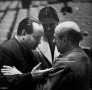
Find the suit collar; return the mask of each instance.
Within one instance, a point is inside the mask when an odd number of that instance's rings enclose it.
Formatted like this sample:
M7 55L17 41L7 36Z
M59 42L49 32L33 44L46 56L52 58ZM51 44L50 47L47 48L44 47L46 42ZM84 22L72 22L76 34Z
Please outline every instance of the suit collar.
M52 58L50 49L49 44L49 43L42 38L41 39L41 44L38 45L38 47L43 54L48 60L52 65ZM55 45L54 56L54 60L55 58L56 57L60 54L58 51L56 46Z

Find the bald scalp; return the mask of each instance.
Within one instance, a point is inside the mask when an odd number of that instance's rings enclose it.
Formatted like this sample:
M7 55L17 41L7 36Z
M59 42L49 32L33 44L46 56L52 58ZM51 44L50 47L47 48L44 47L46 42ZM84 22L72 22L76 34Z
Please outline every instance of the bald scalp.
M62 39L62 37L68 37L69 40L74 44L75 43L79 43L79 40L80 42L83 38L82 33L81 34L80 29L78 25L76 25L78 24L72 21L66 21L64 22L63 22L57 25L55 29L55 35L58 35L59 39Z
M80 32L80 29L78 25L76 25L78 24L72 21L66 21L61 23L60 23L56 26L55 31L55 33L60 33L64 31L65 30L73 29L74 30L78 32Z

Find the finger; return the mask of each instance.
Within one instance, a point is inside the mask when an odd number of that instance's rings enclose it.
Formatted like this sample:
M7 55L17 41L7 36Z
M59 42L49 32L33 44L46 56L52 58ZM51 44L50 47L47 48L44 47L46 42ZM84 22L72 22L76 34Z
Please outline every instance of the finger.
M12 68L16 68L14 65Z
M35 66L34 69L34 70L38 70L41 64L41 62Z
M2 68L1 71L11 71L11 69L6 69Z
M48 68L50 69L40 70L38 71L42 73L47 73L53 70L53 68Z
M10 66L4 65L3 68L8 68L12 69L12 67Z
M54 70L52 69L54 68L51 68L43 70L43 72L46 72Z
M3 75L13 75L10 73L3 73Z
M10 71L1 71L1 73L10 73Z

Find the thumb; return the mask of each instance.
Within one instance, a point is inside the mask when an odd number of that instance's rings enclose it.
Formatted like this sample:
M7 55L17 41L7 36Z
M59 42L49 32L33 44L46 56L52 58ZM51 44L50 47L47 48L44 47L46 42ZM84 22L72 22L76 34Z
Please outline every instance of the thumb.
M34 70L38 70L41 65L41 61L40 63L36 65L33 69Z

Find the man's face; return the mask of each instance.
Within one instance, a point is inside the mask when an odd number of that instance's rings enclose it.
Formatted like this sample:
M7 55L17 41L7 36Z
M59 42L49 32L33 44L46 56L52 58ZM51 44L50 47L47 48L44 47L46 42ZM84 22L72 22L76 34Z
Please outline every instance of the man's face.
M59 39L58 34L54 34L54 42L56 45L59 53L60 52L62 55L65 51L66 45L65 38Z
M37 48L35 47L39 46L37 45L41 43L40 42L41 37L40 33L35 32L30 35L29 33L26 37L26 44L27 48L32 49L33 50Z
M46 19L42 19L42 21L41 21L44 29L44 33L46 36L50 36L49 37L54 35L54 31L56 26L57 26L58 22L52 18L44 18Z
M27 34L25 40L25 44L27 48L32 50L37 49L35 48L39 45L37 44L40 44L41 36L43 35L43 31L40 29L44 29L42 27L35 24L32 26L34 26L33 29L34 29L33 33L29 34Z

